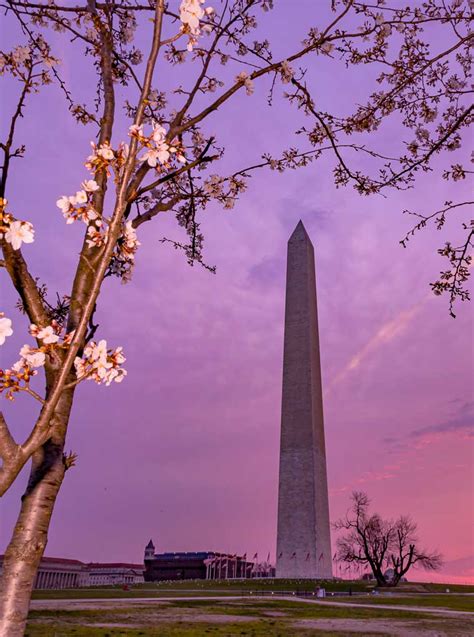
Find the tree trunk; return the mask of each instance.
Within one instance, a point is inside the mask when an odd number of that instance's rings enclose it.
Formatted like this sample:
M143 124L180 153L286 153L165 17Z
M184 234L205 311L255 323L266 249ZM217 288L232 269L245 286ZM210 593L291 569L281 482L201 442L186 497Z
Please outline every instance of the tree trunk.
M54 425L52 436L33 456L29 481L22 499L21 509L9 544L4 557L2 575L0 581L0 637L20 637L24 634L29 608L30 600L40 562L46 546L50 522L57 496L64 478L66 468L63 453L66 432L72 401L73 391L66 391L58 403L53 419Z
M64 477L65 468L62 449L54 445L54 449L48 448L52 445L48 443L35 454L43 458L34 458L28 487L23 497L20 513L10 542L4 557L2 577L0 583L0 635L11 637L23 636L25 629L31 595L39 565L45 549L50 521L57 495Z
M378 587L386 587L389 585L386 578L380 569L376 569L375 571L374 569L374 575L376 579Z

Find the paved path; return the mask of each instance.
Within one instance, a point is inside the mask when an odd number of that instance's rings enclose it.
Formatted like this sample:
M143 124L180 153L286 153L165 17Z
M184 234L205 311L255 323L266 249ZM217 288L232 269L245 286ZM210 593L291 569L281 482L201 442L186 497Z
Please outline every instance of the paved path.
M381 610L404 611L456 617L470 617L474 619L474 613L467 611L462 611L440 608L399 605L341 602L333 601L328 599L322 600L304 598L295 596L285 597L276 595L272 596L247 595L243 596L203 596L188 596L128 598L99 598L31 600L31 609L40 610L59 610L63 608L71 611L81 605L86 606L98 606L103 605L104 607L143 604L150 604L177 601L222 601L255 599L267 601L271 600L288 601L328 606L362 608Z

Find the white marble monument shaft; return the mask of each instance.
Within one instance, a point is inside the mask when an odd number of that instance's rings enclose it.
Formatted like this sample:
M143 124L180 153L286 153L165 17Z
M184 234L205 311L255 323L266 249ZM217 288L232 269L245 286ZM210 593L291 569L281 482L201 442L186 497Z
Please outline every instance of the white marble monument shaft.
M280 578L332 578L332 566L324 428L315 277L314 249L301 220L288 241L283 377L279 486L276 575Z

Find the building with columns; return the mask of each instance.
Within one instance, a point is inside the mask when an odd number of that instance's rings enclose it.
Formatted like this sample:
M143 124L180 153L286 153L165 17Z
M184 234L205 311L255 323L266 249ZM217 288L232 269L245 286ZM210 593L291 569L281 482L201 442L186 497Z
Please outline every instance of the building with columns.
M43 557L40 563L34 587L36 589L60 589L86 587L135 584L144 582L143 570L143 564L115 563L86 563L73 559L49 557ZM1 573L4 555L0 555L0 573Z
M86 565L86 569L88 578L88 584L83 584L90 586L126 585L144 583L144 568L142 564L112 563L91 563Z

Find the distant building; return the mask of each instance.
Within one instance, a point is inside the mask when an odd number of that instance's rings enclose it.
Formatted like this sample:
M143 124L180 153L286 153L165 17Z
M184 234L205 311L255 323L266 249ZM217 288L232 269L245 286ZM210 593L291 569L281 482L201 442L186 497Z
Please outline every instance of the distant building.
M98 586L134 584L144 582L143 569L142 564L112 563L86 563L73 559L49 557L42 557L34 585L34 589L59 589ZM3 566L3 555L0 555L0 574Z
M34 589L53 589L76 588L83 585L84 572L83 568L84 564L80 561L72 559L48 557L43 557L38 570L34 585ZM0 574L2 570L4 556L0 554Z
M253 577L254 563L247 561L246 556L231 555L211 551L195 552L178 552L156 553L152 539L145 548L144 562L145 566L145 582L172 580L205 579L232 579Z
M115 563L91 563L86 565L88 580L88 584L82 584L85 586L97 586L120 585L136 584L144 582L144 572L143 565L139 564Z

